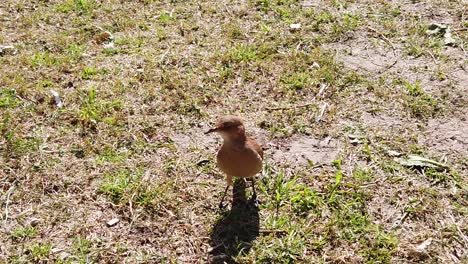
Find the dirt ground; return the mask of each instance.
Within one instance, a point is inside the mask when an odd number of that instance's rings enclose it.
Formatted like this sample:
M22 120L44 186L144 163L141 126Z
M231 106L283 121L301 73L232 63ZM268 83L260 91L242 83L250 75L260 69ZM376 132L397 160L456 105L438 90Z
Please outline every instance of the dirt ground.
M394 1L312 0L181 1L53 0L21 1L8 0L0 2L0 263L466 263L468 259L468 59L468 3L463 0ZM251 200L250 182L236 181L227 209L217 209L226 183L214 160L221 138L203 133L223 114L237 114L244 119L248 133L258 139L265 151L264 170L256 179L258 202ZM414 156L424 161L415 164Z

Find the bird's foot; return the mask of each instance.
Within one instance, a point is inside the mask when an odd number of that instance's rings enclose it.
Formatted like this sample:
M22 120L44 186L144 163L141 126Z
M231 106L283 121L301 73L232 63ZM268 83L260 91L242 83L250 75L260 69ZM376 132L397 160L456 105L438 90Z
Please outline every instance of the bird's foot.
M218 206L220 210L224 210L226 207L225 203L224 205L223 202L222 202L218 204L220 205Z
M250 199L250 204L255 205L253 206L258 207L261 203L257 198L257 196L255 192Z

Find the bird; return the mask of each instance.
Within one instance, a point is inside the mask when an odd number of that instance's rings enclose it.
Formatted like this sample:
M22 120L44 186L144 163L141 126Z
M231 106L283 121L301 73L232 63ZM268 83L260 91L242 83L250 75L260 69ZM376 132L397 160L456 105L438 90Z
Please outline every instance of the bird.
M252 183L252 199L256 201L256 194L254 180L254 176L262 170L263 162L263 148L257 143L255 139L246 135L245 127L243 121L239 117L232 115L227 115L219 118L215 127L208 130L205 134L216 133L220 135L223 139L223 143L216 155L217 165L226 175L226 179L227 185L219 205L220 210L224 207L223 205L224 199L229 188L233 183L233 177L242 178L250 178Z

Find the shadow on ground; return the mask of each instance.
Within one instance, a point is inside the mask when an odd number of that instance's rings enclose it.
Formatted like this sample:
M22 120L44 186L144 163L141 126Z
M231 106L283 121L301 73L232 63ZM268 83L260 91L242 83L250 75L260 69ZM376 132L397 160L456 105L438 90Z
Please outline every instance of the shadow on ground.
M233 192L233 202L231 210L222 213L220 217L213 226L210 238L210 244L212 248L209 254L210 263L237 263L232 259L239 255L248 253L251 247L253 242L259 234L259 211L255 201L246 198L246 183L242 180L238 180L234 183Z

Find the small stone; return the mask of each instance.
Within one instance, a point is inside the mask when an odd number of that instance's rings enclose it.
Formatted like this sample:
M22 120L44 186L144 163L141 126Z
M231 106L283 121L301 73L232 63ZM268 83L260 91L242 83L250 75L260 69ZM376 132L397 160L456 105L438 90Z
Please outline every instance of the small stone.
M301 28L301 24L290 24L290 29L295 30L300 29Z
M12 55L16 54L16 48L14 46L8 45L0 45L0 56L5 55Z
M30 225L33 227L37 226L40 222L40 219L36 218L32 218L30 221Z
M117 224L120 220L118 218L114 218L112 219L107 222L107 226L110 227L111 227Z
M58 108L62 108L63 106L63 104L60 98L59 93L53 90L51 90L51 93L53 97L52 100L52 104L55 104Z
M399 157L403 155L403 154L397 151L392 150L388 150L387 152L389 156L394 157Z

